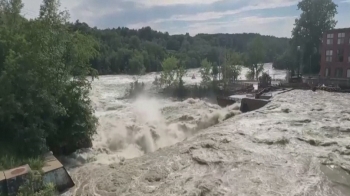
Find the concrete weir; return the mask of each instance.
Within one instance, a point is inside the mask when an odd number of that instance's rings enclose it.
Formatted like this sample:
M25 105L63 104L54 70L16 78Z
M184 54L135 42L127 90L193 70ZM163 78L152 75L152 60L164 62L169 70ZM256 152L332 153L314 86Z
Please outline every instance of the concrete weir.
M43 177L44 183L50 183L54 184L59 192L63 192L68 189L73 187L75 185L72 179L64 167L57 159L52 153L48 153L45 157L45 164L42 170L44 173Z
M75 185L72 179L64 167L51 152L45 155L45 163L42 168L43 176L43 183L45 184L52 183L56 188L61 193L71 188ZM29 165L27 164L22 166L14 168L4 171L0 171L0 194L11 195L16 195L18 191L20 186L23 185L28 178L28 174L32 171Z
M5 175L3 171L0 171L0 195L5 194L6 186L6 180Z
M241 105L240 108L241 112L246 113L244 112L249 112L261 108L266 105L266 104L270 102L270 100L260 99L247 98L243 98L241 101Z
M7 170L3 172L4 174L5 179L4 182L4 186L2 192L8 195L16 195L17 192L20 187L25 181L26 180L28 175L31 171L31 169L28 164L22 166L8 170Z

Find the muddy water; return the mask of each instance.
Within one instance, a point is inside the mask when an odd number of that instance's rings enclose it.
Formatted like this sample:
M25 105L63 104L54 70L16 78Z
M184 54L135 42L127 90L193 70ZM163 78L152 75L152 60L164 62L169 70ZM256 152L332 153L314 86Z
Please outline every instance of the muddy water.
M267 106L257 111L238 115L237 106L222 109L203 100L186 100L182 102L174 102L170 100L147 96L142 97L135 101L119 100L133 77L127 76L104 76L94 82L91 96L100 124L94 142L94 148L77 154L73 159L67 159L71 166L79 166L69 169L77 186L66 195L216 195L350 195L349 176L346 170L350 171L350 124L350 96L345 94L334 94L322 92L294 91L279 95ZM198 75L197 70L192 70L184 80L188 83L200 82L200 78L190 79L193 73ZM155 76L151 74L140 79L146 82L151 82Z

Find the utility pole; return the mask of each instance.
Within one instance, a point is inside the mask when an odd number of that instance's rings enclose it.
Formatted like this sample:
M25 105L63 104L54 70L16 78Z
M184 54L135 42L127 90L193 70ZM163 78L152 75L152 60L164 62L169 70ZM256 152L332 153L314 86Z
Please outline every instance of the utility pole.
M297 74L298 74L297 77L299 77L302 71L302 51L301 46L297 46L297 50L300 56L298 60L299 60L299 64Z

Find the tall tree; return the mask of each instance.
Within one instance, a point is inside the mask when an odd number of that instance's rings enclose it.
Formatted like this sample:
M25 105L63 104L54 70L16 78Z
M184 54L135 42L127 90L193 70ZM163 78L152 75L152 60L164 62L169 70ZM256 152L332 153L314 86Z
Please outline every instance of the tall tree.
M143 75L145 72L144 59L142 54L138 52L136 52L130 60L129 63L129 74L138 75Z
M259 75L263 70L263 65L265 56L264 47L261 39L259 36L255 38L248 44L248 49L245 60L245 66L250 69L251 77L257 80L258 80Z
M162 71L160 80L162 85L170 86L174 84L174 82L176 79L176 75L179 62L179 61L176 57L172 56L167 58L162 62L162 67L163 71Z
M337 22L335 19L335 15L337 14L337 5L331 0L303 0L298 3L298 9L302 11L302 12L299 18L295 20L294 27L292 31L292 42L291 46L295 51L297 48L297 46L301 46L301 53L304 65L309 64L310 58L313 60L311 67L312 72L319 72L319 64L320 60L319 51L318 51L322 41L322 35L328 30L332 29L336 26ZM304 66L305 68L309 66Z
M237 80L239 75L240 75L242 68L242 58L241 54L229 50L225 51L223 64L222 69L221 69L224 82L227 83L232 80Z
M5 22L0 29L7 29L11 34L0 33L0 42L7 46L4 50L5 57L3 63L3 69L0 73L0 109L0 131L1 135L0 142L8 142L12 144L22 143L12 147L17 151L26 154L40 154L50 147L52 151L67 144L74 149L81 139L90 139L96 130L96 119L93 114L88 95L90 84L86 77L93 72L89 63L97 54L95 40L88 36L69 30L67 24L67 14L59 11L59 2L55 0L44 0L40 10L40 16L34 20L22 22L18 19L16 23L9 24ZM4 13L10 17L14 13L20 13L20 11ZM20 6L10 6L10 10ZM20 1L16 0L16 5L20 5ZM12 31L14 27L17 31Z
M202 85L208 86L210 84L211 80L211 75L212 65L207 59L203 59L201 63L201 67L200 71L202 80Z

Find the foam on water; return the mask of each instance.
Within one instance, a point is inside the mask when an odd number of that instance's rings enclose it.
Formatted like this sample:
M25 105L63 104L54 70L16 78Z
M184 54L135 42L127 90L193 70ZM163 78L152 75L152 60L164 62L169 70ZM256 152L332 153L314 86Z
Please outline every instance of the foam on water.
M263 108L253 112L242 114L218 124L215 119L223 119L222 111L214 106L203 101L190 99L183 102L170 103L166 101L164 106L160 107L161 118L168 121L163 126L178 133L190 134L174 136L170 130L164 138L188 138L177 144L137 158L117 162L107 165L103 164L89 163L72 171L72 175L77 184L70 194L77 195L147 195L151 196L176 195L259 195L263 196L278 195L309 196L343 196L350 195L349 177L350 169L350 110L345 107L350 104L350 96L345 94L305 91L290 92L276 96L273 101ZM155 150L161 143L153 143L151 134L144 134L144 149ZM134 122L134 125L151 123L160 124L158 111L154 110L149 112L158 118L147 117L141 122ZM135 115L144 115L148 113L148 107L144 109L129 112ZM185 124L181 129L174 125L180 122ZM146 103L142 98L136 105ZM189 124L200 129L190 129Z
M272 102L260 110L228 119L239 114L237 104L224 109L203 100L191 99L175 102L171 100L145 95L133 101L120 99L134 77L126 76L103 76L93 82L91 96L93 106L99 119L99 126L93 142L93 148L77 153L72 157L66 159L72 163L70 166L80 166L69 169L78 186L67 194L80 195L280 195L350 195L349 176L346 170L350 171L350 134L350 113L345 106L350 104L348 95L306 91L294 91L277 96ZM194 84L201 81L198 69L188 71L184 78L185 84ZM285 72L270 69L271 63L265 66L276 79L284 79ZM141 77L138 81L145 82L148 88L157 74L153 73ZM192 80L192 74L196 74L196 79ZM336 168L331 171L328 167ZM243 75L248 70L244 69ZM331 181L339 184L335 185Z

